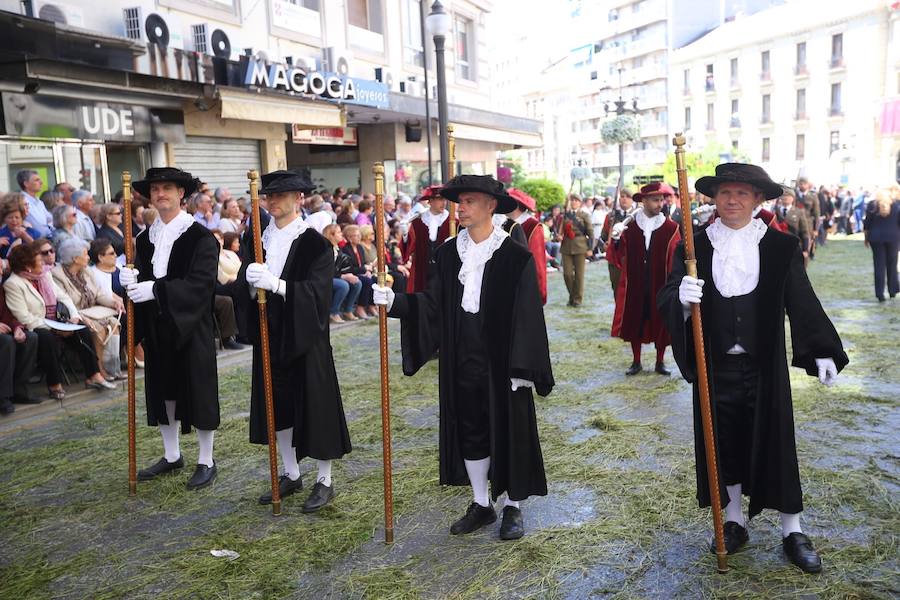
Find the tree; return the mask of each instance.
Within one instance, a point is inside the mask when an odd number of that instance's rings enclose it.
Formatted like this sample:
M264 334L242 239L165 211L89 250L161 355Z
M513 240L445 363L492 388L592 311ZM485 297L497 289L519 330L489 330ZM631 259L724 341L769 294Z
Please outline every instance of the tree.
M552 180L540 178L526 179L520 188L521 190L535 199L537 210L542 212L548 210L554 205L563 205L565 201L565 190L561 184Z
M715 174L715 166L723 162L750 162L747 154L740 150L726 147L716 142L705 147L699 152L685 152L685 163L688 179L692 182L701 177ZM632 178L636 175L662 175L665 181L672 184L677 184L677 176L674 150L669 152L663 165L650 165L640 166L630 173Z

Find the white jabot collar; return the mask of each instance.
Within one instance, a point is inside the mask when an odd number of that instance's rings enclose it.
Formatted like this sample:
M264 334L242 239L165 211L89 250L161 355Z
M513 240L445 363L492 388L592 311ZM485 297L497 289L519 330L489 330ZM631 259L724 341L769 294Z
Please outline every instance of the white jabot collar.
M463 295L461 304L464 311L474 314L479 312L480 308L481 289L485 265L492 257L496 251L509 236L502 228L495 226L492 232L486 239L479 243L474 242L466 229L462 230L456 238L457 251L462 262L458 277L459 281L463 284Z
M517 224L521 225L531 217L530 213L526 211L523 211L519 216L514 219Z
M436 241L439 229L449 215L449 210L443 210L440 214L436 215L429 210L421 214L420 218L424 224L428 227L429 233L429 238L432 242Z
M273 275L280 278L291 247L294 241L308 229L309 226L299 215L282 229L277 226L273 217L262 234L262 243L266 252L266 266Z
M728 298L748 294L758 286L760 263L758 245L768 230L768 226L759 219L751 219L750 223L739 229L732 229L722 223L718 217L705 231L714 249L712 265L713 280L716 288L722 296Z
M661 213L660 213L653 217L648 217L642 209L634 214L636 223L643 233L645 244L645 249L649 249L651 239L654 231L662 226L667 218Z
M169 223L164 223L159 216L150 227L148 234L150 241L154 247L154 252L151 260L153 267L153 274L156 279L161 279L167 275L170 254L175 241L195 222L193 217L184 211L180 211Z

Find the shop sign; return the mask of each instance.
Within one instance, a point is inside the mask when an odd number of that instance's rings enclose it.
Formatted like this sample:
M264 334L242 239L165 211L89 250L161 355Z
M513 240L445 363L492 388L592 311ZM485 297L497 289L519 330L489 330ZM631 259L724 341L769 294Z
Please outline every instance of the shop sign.
M291 93L317 96L327 100L385 108L389 105L389 91L386 85L375 81L359 80L334 73L325 73L317 71L309 71L303 67L287 65L279 63L268 63L258 60L246 61L246 68L243 80L245 86L271 89Z
M2 93L3 121L6 134L26 137L65 138L142 143L153 142L182 143L184 139L183 114L178 111L152 109L144 106L82 101L67 98L24 94Z
M358 146L358 141L357 129L355 127L306 129L301 129L299 124L294 124L292 128L292 139L293 143L324 145L351 146Z

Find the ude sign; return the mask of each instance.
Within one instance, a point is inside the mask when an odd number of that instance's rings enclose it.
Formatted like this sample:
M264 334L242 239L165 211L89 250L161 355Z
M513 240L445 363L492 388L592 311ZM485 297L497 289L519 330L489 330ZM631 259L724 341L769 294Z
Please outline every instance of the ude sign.
M133 139L135 134L134 127L134 108L123 108L116 109L106 106L102 107L96 106L82 106L81 119L84 130L91 136L99 134L104 138L109 137L115 138L122 137L129 137Z

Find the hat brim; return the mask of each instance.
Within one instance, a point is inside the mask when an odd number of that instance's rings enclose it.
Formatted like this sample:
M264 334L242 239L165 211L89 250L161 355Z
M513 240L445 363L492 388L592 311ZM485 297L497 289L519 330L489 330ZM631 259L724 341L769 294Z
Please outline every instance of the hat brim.
M198 187L198 181L193 178L155 178L148 180L141 180L132 182L132 188L146 198L150 199L150 192L151 184L169 182L174 183L177 187L181 187L185 190L184 199L186 199L196 191Z
M781 196L783 192L782 187L778 184L772 181L762 180L758 179L754 180L738 180L730 177L704 176L697 180L695 184L695 190L711 198L715 196L715 191L721 184L728 183L742 183L752 185L761 191L767 200L775 199Z
M515 210L518 206L518 201L514 198L506 194L491 193L481 188L460 186L450 188L446 187L441 190L440 195L450 201L458 203L458 198L461 193L470 192L478 192L492 197L497 200L497 207L494 214L506 214Z

